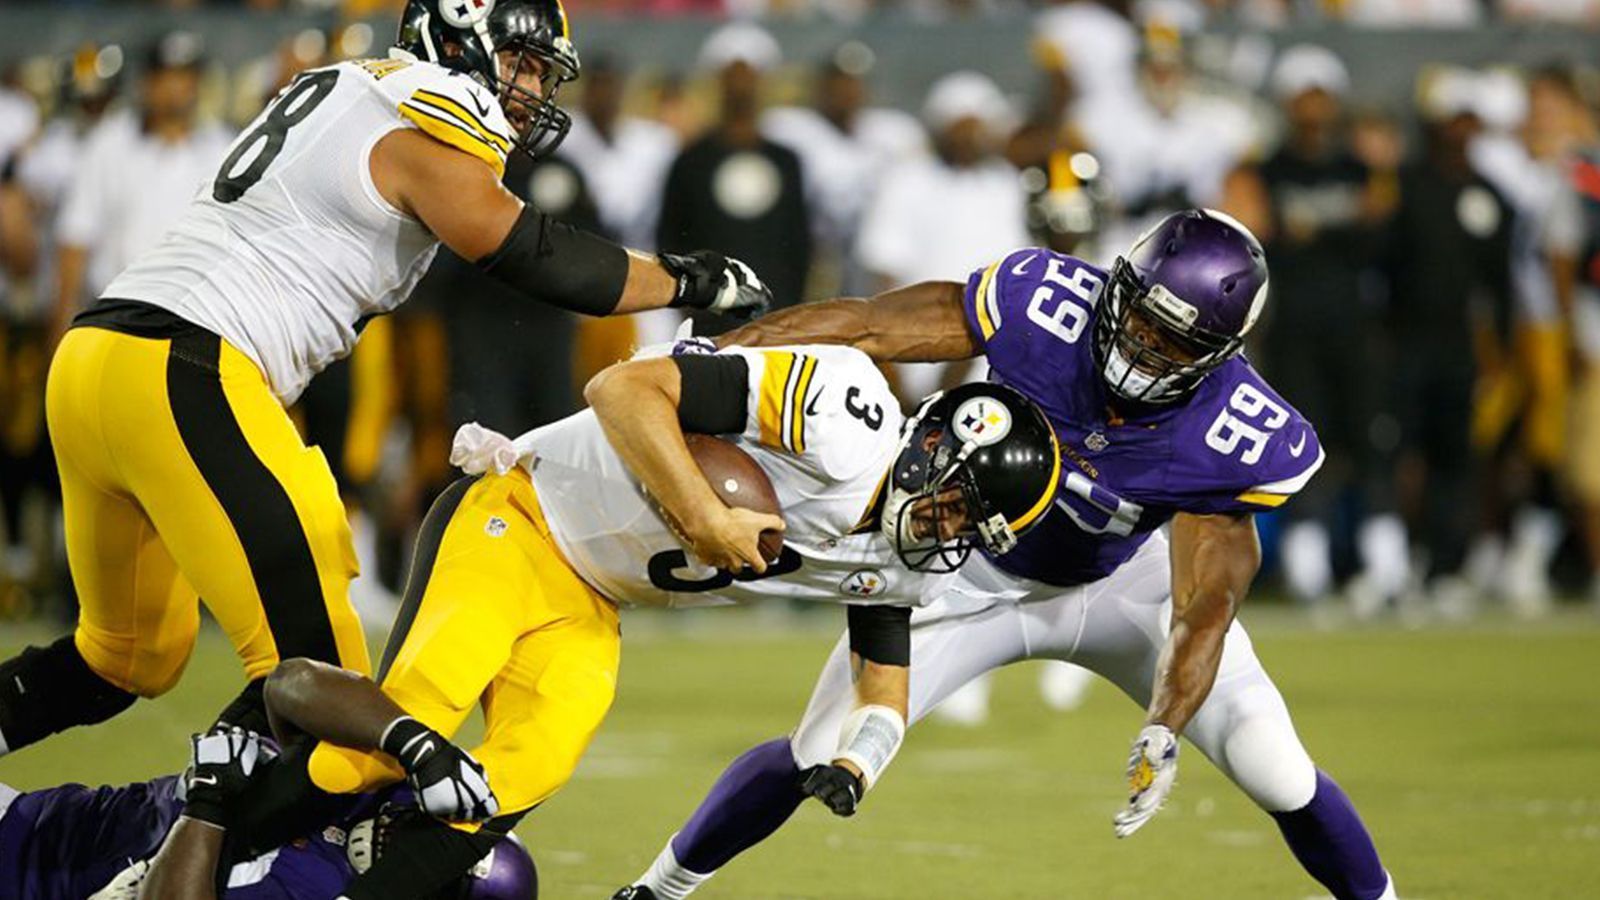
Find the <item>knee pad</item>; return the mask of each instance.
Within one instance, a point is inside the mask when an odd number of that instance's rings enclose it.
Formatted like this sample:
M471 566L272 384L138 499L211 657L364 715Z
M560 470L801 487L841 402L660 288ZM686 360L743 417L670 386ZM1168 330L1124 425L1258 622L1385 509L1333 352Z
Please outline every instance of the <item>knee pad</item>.
M1316 770L1286 716L1252 715L1241 718L1224 742L1224 755L1231 778L1260 806L1268 812L1286 812L1300 809L1310 802L1316 790Z
M95 724L109 719L131 706L137 698L135 694L121 689L94 673L77 650L72 636L67 636L44 648L28 647L21 655L0 665L0 736L9 750L17 749L74 726Z

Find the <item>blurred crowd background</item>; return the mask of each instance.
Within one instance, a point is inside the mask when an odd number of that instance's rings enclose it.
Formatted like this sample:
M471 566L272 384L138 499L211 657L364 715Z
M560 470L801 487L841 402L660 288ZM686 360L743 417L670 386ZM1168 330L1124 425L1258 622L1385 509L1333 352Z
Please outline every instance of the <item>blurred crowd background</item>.
M1107 266L1150 222L1187 205L1221 208L1248 224L1267 246L1272 296L1249 357L1319 429L1329 460L1309 491L1262 523L1273 580L1315 614L1455 619L1500 606L1533 618L1571 597L1600 604L1600 33L1600 0L1282 0L1029 3L1003 0L574 0L574 34L585 70L560 98L576 122L554 159L510 166L507 186L554 215L645 250L719 249L753 264L783 305L968 274L1021 244L1046 244ZM49 355L66 324L130 259L153 244L218 165L232 136L299 70L385 52L399 4L385 0L170 0L144 3L58 0L0 6L0 618L72 615L42 402ZM292 412L331 461L351 508L364 568L357 599L379 619L402 579L411 536L431 497L450 481L449 436L465 420L516 433L571 412L590 373L678 329L673 312L596 322L523 302L445 251L411 302L369 327L357 353L319 378ZM893 373L905 400L983 373L979 367L905 367Z

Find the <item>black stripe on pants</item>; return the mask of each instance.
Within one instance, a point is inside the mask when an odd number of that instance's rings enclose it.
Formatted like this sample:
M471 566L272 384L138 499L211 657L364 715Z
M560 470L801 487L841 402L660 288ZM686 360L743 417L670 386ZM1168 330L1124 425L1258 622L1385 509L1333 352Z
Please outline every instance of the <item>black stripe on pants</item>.
M479 476L466 476L455 481L439 495L431 506L420 527L400 608L385 647L375 680L381 684L414 623L434 567L445 530L470 487L479 480Z
M312 552L289 494L252 450L231 410L220 379L220 337L197 329L173 338L166 371L168 399L184 446L232 524L242 545L281 659L305 657L337 665L341 662Z

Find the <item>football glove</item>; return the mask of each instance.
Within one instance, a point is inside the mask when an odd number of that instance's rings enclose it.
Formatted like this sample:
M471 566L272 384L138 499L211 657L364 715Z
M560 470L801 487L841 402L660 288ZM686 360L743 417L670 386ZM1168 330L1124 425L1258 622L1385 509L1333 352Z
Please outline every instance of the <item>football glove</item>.
M864 792L861 780L846 768L835 764L813 766L802 773L801 790L807 795L817 798L831 809L837 816L846 817L854 815Z
M245 788L256 773L278 755L275 746L256 733L234 726L219 725L205 733L191 736L191 764L184 774L185 816L219 826L226 824L227 802Z
M461 425L453 439L449 462L469 475L480 475L492 470L499 475L506 475L517 463L521 453L511 438L473 422Z
M86 900L137 900L144 879L148 872L150 863L144 860L133 861L102 888L89 896Z
M713 251L702 250L686 254L659 253L661 264L677 281L676 294L669 305L705 310L747 320L763 314L773 301L770 291L747 264Z
M499 804L490 787L483 766L467 752L455 746L433 730L405 715L388 725L379 748L396 758L407 773L407 779L422 810L440 819L461 822L475 822L490 819L498 813Z
M1125 838L1137 831L1158 812L1173 787L1176 775L1179 745L1173 732L1164 725L1148 725L1140 732L1131 749L1126 772L1130 791L1128 804L1114 816L1114 828L1117 838Z

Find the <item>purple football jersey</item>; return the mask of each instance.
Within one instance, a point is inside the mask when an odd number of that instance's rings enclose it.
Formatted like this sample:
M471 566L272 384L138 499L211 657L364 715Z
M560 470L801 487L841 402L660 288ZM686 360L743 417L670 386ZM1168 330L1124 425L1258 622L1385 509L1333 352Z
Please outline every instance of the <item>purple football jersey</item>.
M1323 452L1312 427L1268 385L1241 354L1210 374L1187 402L1117 419L1097 366L1093 345L1096 300L1109 279L1106 272L1070 256L1036 248L1017 251L969 278L964 299L969 328L985 351L992 379L1015 388L1040 405L1056 429L1062 452L1062 479L1052 511L1012 551L993 560L999 567L1016 575L1060 586L1083 584L1107 576L1175 513L1247 513L1276 508L1301 489L1322 464Z

